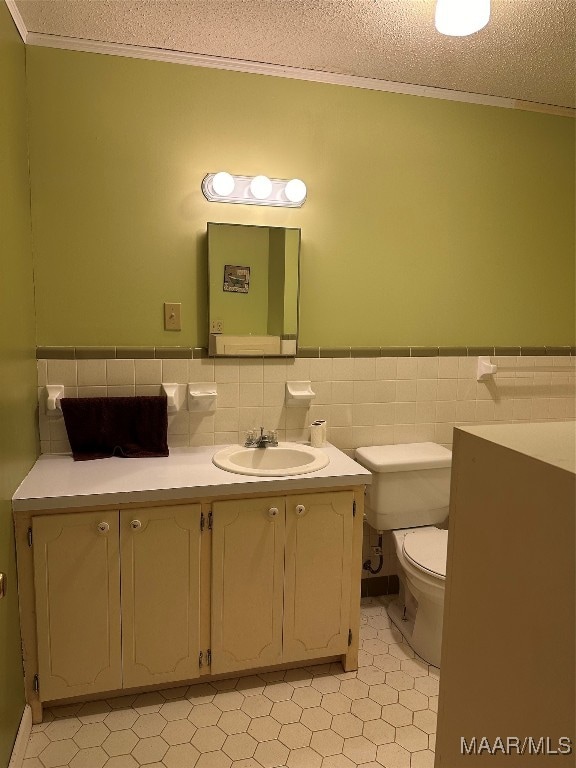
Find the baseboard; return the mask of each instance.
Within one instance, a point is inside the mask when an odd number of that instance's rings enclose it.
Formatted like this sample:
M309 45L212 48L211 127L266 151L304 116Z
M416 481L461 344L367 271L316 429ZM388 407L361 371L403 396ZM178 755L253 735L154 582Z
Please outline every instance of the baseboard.
M22 768L31 732L32 724L32 714L30 706L27 704L24 709L21 720L8 768Z
M361 584L361 597L377 596L393 594L398 594L399 590L399 580L397 575L382 576L373 578L363 578Z

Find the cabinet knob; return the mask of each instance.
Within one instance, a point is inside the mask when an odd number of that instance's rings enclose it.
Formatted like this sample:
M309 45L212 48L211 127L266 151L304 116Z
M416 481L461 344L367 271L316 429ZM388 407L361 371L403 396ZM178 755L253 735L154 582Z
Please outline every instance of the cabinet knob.
M298 503L295 510L297 515L300 516L304 515L306 511L306 509L305 505L299 504Z
M101 521L97 526L98 531L101 533L105 533L109 532L110 528L109 523L104 521Z
M130 527L134 530L140 529L142 525L142 524L139 520L135 519L130 522Z
M279 513L279 509L275 507L271 507L268 511L268 515L270 519L273 519L277 517Z

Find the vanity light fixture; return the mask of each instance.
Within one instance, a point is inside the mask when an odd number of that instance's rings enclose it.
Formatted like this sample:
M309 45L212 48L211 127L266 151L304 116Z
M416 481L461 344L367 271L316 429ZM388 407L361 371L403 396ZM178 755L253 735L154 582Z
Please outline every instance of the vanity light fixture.
M272 181L266 176L260 175L253 178L250 183L249 188L252 195L258 200L263 201L270 197L272 190Z
M305 199L307 190L304 182L299 179L291 179L285 186L284 193L288 200L293 203L297 203L301 202Z
M217 172L212 180L212 186L215 193L221 196L227 196L233 193L235 185L234 179L232 175L226 172Z
M221 202L284 207L301 207L306 200L307 190L305 183L297 178L288 180L271 178L263 175L251 176L232 175L223 171L215 173L209 173L204 177L201 188L206 199L211 202Z
M490 0L437 0L435 16L435 25L437 30L444 35L461 37L470 35L486 26L490 18Z

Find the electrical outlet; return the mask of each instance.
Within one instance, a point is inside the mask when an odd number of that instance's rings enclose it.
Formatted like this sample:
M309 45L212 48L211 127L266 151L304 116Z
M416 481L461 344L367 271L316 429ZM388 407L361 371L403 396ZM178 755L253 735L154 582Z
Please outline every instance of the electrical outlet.
M168 330L181 331L181 303L164 303L164 329Z
M212 320L211 325L211 333L215 333L219 334L223 333L223 322L220 320Z

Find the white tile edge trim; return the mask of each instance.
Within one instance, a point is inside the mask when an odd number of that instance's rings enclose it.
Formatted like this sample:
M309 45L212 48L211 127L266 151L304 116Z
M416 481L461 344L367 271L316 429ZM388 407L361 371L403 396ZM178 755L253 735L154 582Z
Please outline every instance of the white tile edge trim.
M6 5L11 15L21 37L24 43L28 43L28 31L25 24L23 19L17 6L15 0L5 0Z
M9 763L8 768L22 768L25 757L26 751L31 733L32 723L32 715L30 706L26 703L22 716L16 739Z
M357 76L318 71L288 66L254 62L214 56L147 47L87 40L32 32L28 32L24 41L29 45L158 61L194 66L228 70L247 73L273 76L380 91L419 96L527 111L534 111L576 118L576 109L506 98L427 86L414 85ZM14 0L5 1L14 5Z

